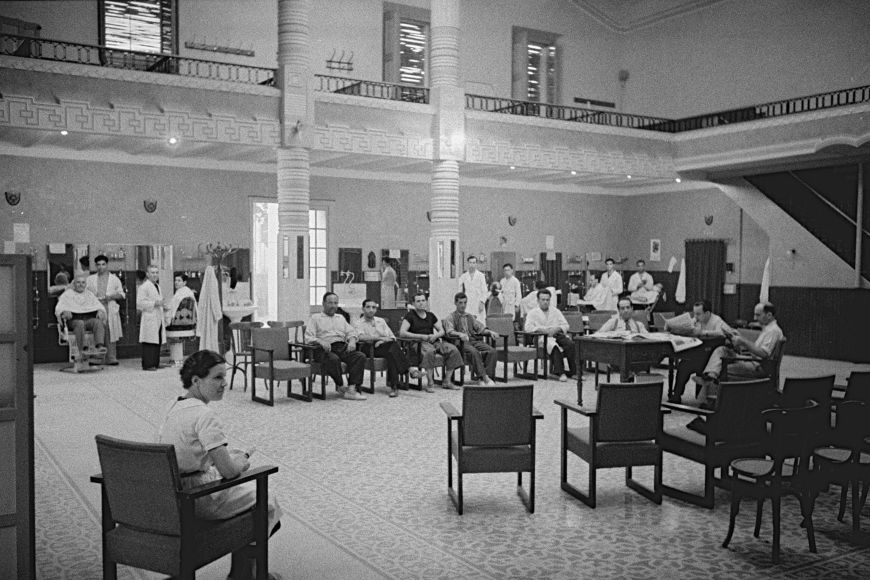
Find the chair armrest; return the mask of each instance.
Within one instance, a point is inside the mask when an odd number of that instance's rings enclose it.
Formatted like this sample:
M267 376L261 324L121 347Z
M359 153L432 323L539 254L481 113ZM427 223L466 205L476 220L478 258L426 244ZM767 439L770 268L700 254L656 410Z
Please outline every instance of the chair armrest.
M251 346L252 352L256 351L260 351L268 353L274 353L274 349L269 349L261 347L255 347Z
M660 407L670 410L684 412L701 416L707 416L714 415L715 411L700 408L688 405L678 404L676 403L662 402Z
M188 499L195 499L209 495L222 490L228 489L249 481L265 478L278 471L278 466L262 466L256 468L250 469L244 472L238 477L229 480L223 479L211 482L185 490L179 491L178 494Z
M441 402L440 406L447 415L449 419L461 419L462 415L455 407L451 402Z
M563 399L555 399L554 403L564 408L581 414L585 416L592 416L597 415L597 409L594 409L586 407L581 407L567 400Z
M312 351L321 346L316 344L302 343L296 342L291 341L288 343L290 347L303 349Z
M767 360L766 358L762 358L751 354L737 354L721 358L724 361L731 362L740 361L759 362Z

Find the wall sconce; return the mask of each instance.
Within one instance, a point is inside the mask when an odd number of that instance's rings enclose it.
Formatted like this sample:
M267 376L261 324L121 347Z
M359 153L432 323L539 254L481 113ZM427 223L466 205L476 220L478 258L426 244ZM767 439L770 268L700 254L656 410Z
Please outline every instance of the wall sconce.
M792 248L787 251L787 256L792 260L796 259L796 256L797 252L795 248Z
M19 192L6 191L5 196L7 203L11 206L16 206L19 204L22 194Z
M154 213L156 210L158 202L156 199L147 199L142 201L146 212L150 213Z

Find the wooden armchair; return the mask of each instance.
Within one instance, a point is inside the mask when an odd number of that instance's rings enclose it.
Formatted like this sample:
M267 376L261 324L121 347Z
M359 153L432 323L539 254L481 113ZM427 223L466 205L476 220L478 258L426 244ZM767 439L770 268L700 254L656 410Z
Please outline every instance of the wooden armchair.
M662 417L665 412L660 406L663 382L660 378L655 382L625 383L602 383L597 392L597 403L594 408L580 407L566 400L555 400L561 408L561 467L560 474L561 488L594 509L596 505L596 473L599 468L625 467L625 482L628 487L657 504L662 504L662 449L656 440L662 429ZM588 463L588 495L567 482L567 464L569 451ZM632 478L632 466L654 465L653 489L647 489ZM579 428L568 426L568 410L590 418L588 426Z
M103 577L108 580L117 578L117 564L123 564L185 579L194 579L195 570L229 553L233 554L234 564L245 564L247 548L253 542L258 578L268 578L268 519L267 512L268 476L277 472L279 468L271 466L252 469L232 480L220 480L184 490L178 470L175 451L172 445L129 442L97 434L96 440L102 473L91 477L91 481L100 484L102 489L102 521ZM251 481L257 481L257 500L254 508L226 520L201 520L194 515L194 504L197 499Z
M662 403L663 407L702 418L686 425L681 424L665 425L658 439L663 451L679 456L704 466L703 494L696 494L663 484L662 488L664 495L707 508L714 508L714 485L725 486L724 478L728 463L734 458L748 456L758 451L764 434L764 421L761 414L763 410L771 407L775 392L770 379L760 379L752 381L721 383L715 409L711 411L685 405L670 403Z
M536 421L544 417L533 405L533 385L517 385L519 386L467 387L463 390L463 406L461 414L450 401L439 404L447 415L448 492L459 514L463 514L463 473L492 473L517 472L517 491L530 513L534 513ZM530 472L529 493L522 488L522 472ZM457 487L453 487L453 459L456 459Z
M514 376L535 379L538 375L538 348L534 346L526 346L520 337L526 337L527 333L514 330L513 321L510 315L502 315L500 316L488 316L486 322L487 327L500 335L500 345L496 340L497 360L503 364L503 377L492 377L495 381L507 383L508 377L508 366L513 362L514 370ZM525 371L528 362L534 362L534 374L530 376L526 373L520 374L518 370L518 364L522 363Z
M239 322L230 322L229 327L231 334L231 347L233 356L232 367L232 373L230 383L230 389L232 389L236 372L240 371L243 375L245 381L244 388L246 392L248 381L248 371L253 362L252 340L251 333L252 329L264 327L262 322L241 321Z
M274 388L275 382L287 381L287 397L312 402L312 366L296 359L288 342L288 333L286 329L281 327L271 327L269 328L255 328L251 329L254 374L252 380L252 388L251 397L252 401L263 403L270 406L274 405ZM256 393L256 378L263 379L268 388L269 394L268 398L259 397ZM292 380L300 380L302 387L301 394L292 393Z
M729 381L727 370L729 363L739 361L759 363L766 375L771 378L774 388L779 390L780 382L780 370L786 339L784 336L774 347L769 357L765 358L761 358L751 354L740 354L730 357L724 357L722 360L722 370L720 376L720 381ZM743 328L740 334L744 333Z

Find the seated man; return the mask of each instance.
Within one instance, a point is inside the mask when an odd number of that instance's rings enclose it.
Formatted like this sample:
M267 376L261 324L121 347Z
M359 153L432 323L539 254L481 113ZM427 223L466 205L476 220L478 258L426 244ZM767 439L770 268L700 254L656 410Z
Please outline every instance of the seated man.
M101 355L106 353L105 340L105 325L107 317L105 308L96 295L87 289L88 272L80 272L75 277L71 288L64 291L59 298L55 310L55 315L61 320L66 322L68 328L73 331L79 351L78 362L84 359L85 331L93 332L96 351L94 354Z
M574 343L567 335L569 325L562 313L556 308L550 306L551 296L551 291L545 288L538 291L538 306L530 311L526 317L524 329L527 332L536 332L546 334L554 339L547 342L548 353L551 363L552 374L558 375L558 380L564 382L577 372ZM569 372L565 374L564 356L568 359ZM540 338L539 343L544 339Z
M435 354L439 352L443 356L445 363L445 375L442 385L444 389L459 389L452 381L452 372L463 365L463 359L457 348L448 342L441 340L444 335L443 327L437 316L427 310L428 303L426 293L418 292L413 297L414 309L409 311L403 319L399 334L400 338L419 341L421 359L418 363L425 373L424 389L428 392L434 392L434 378ZM411 376L416 379L420 376L419 371L412 371Z
M498 338L498 334L486 328L484 324L466 312L468 299L465 293L459 292L454 296L455 311L444 320L444 328L447 336L461 340L463 354L470 359L474 375L478 377L480 386L491 386L495 384L490 377L494 375L497 357L495 348L485 341L486 336Z
M520 303L521 316L524 317L532 310L538 307L538 292L543 289L550 291L551 301L554 305L557 301L556 291L554 287L548 287L545 281L541 280L535 281L535 289L533 290L522 299Z
M588 284L588 291L584 294L582 304L591 306L596 310L602 310L608 298L608 292L594 274L590 274Z
M386 359L387 365L387 386L391 389L389 397L398 397L398 388L399 376L408 373L409 364L392 331L383 318L375 316L379 305L374 300L366 299L363 303L363 316L354 320L353 325L358 334L360 345L360 350L368 356L374 348L374 356Z
M675 334L688 335L703 339L709 339L719 337L724 338L732 329L717 315L712 312L712 306L709 300L704 300L693 303L692 318L694 322L692 327L686 328L676 325L672 328L666 324L666 328ZM668 401L674 403L681 403L686 384L692 374L702 372L711 353L711 349L705 345L701 345L679 353L678 358L676 377L673 392L668 396Z
M490 293L486 301L486 316L495 315L500 315L505 313L504 299L502 295L502 288L500 282L492 282L490 285Z
M617 304L618 312L606 322L602 326L595 334L617 331L624 331L632 333L646 333L647 331L643 323L633 319L632 315L634 311L630 299L623 297L619 299Z
M658 300L663 290L663 285L656 282L650 290L640 288L630 293L630 302L643 305L652 305Z
M307 324L305 332L305 342L318 345L314 352L314 359L322 365L326 373L335 382L337 390L348 400L366 400L366 396L358 392L358 388L362 383L366 356L356 349L358 333L337 311L339 300L334 292L326 292L323 297L323 311L312 315ZM347 365L350 385L345 387L343 382L341 362Z
M756 304L754 311L754 319L762 325L762 330L754 343L742 337L736 330L730 329L724 332L733 346L720 346L713 351L703 371L702 376L694 378L702 387L702 395L706 400L703 406L712 408L718 393L718 385L723 359L734 356L739 352L747 352L762 359L769 358L778 342L785 337L775 318L775 308L770 302ZM767 373L758 361L737 361L728 364L728 380L754 379L766 377Z

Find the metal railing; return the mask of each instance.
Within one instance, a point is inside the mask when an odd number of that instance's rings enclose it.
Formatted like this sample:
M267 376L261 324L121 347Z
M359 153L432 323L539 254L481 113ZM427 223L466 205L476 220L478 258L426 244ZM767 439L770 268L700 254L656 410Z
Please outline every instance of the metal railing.
M670 121L668 119L628 114L602 110L558 105L477 95L466 94L466 109L479 110L512 115L536 117L567 121L619 127L665 131L661 126Z
M172 55L125 50L92 45L10 35L0 35L0 54L14 56L122 69L143 71L239 83L270 85L274 83L275 69L203 60Z
M316 91L359 96L373 98L427 104L429 103L429 88L397 84L322 75L315 75L319 82Z

